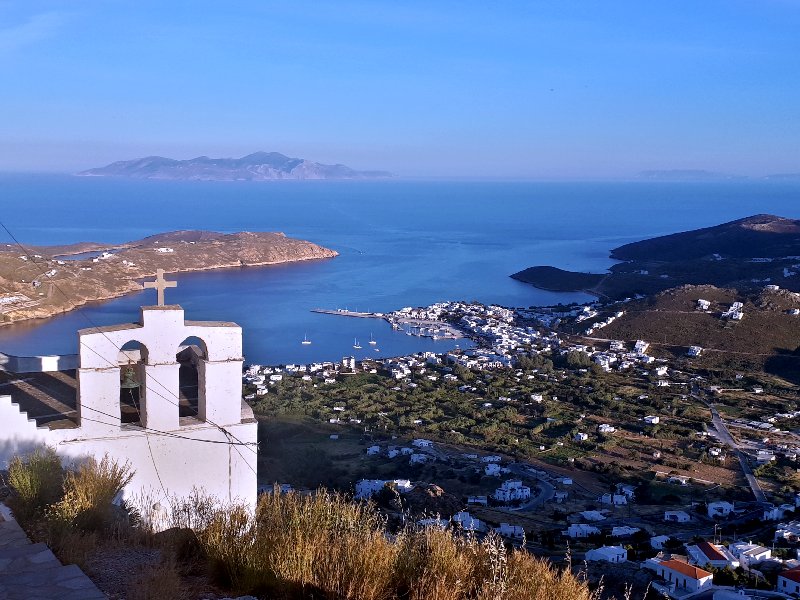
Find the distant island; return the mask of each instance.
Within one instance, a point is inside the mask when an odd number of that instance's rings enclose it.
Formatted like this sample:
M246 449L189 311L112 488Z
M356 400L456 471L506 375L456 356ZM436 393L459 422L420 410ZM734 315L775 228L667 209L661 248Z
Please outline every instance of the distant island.
M290 238L279 232L243 232L228 234L205 231L175 231L117 245L84 242L63 246L25 246L24 250L15 244L0 244L0 325L35 318L48 317L71 310L88 302L113 298L143 289L137 280L153 276L159 268L169 273L209 270L218 268L259 266L336 257L338 252L307 241ZM155 303L155 296L145 303Z
M795 291L800 290L800 221L771 215L756 215L717 226L652 238L624 245L612 250L610 257L623 262L612 266L606 274L570 272L550 266L533 266L510 276L515 279L545 290L564 292L583 291L608 299L616 300L637 295L648 295L686 284L699 285L707 284L740 290L747 290L772 284Z
M376 179L392 177L391 173L384 171L358 171L341 164L327 165L300 158L292 158L276 152L256 152L240 158L211 158L204 156L186 160L179 160L155 156L115 162L107 166L79 172L77 176L112 177L142 179L208 181L253 181L351 179Z

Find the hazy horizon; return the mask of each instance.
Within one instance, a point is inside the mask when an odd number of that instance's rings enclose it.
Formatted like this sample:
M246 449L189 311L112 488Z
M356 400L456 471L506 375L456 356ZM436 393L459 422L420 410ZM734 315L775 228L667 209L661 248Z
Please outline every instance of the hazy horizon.
M354 1L334 4L249 2L226 5L211 2L122 4L91 0L79 4L55 0L33 0L24 4L0 3L0 75L10 83L0 100L0 171L69 173L153 154L173 158L240 156L262 150L365 170L388 170L403 178L473 178L550 180L629 179L646 170L705 170L726 175L755 177L800 172L800 38L800 3L793 0L644 3L628 0L602 4L510 2L498 5L453 2L392 4Z

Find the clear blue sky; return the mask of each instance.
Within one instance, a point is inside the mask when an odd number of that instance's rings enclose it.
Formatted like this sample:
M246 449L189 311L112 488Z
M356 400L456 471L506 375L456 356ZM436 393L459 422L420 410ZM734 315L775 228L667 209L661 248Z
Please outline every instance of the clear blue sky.
M549 178L624 177L645 169L692 168L753 175L800 171L800 0L467 1L342 1L0 0L0 171L29 170L70 171L150 154L187 158L199 155L236 156L258 150L272 150L323 162L341 162L356 168L388 169L405 176L477 176Z

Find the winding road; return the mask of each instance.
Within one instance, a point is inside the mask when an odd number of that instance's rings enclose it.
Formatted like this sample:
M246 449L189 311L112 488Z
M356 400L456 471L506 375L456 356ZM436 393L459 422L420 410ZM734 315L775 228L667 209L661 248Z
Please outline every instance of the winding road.
M712 418L712 424L719 440L727 445L738 457L742 471L751 489L756 501L764 504L768 503L765 495L759 483L754 475L747 456L741 449L739 444L731 435L725 423L714 406L702 398L693 390L692 396L705 404L711 412Z

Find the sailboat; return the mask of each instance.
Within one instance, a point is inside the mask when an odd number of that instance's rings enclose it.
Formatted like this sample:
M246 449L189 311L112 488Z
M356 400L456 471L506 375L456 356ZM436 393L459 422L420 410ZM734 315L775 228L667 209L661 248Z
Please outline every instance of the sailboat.
M357 338L356 340L355 338L354 341L353 348L357 349L361 349L362 347L358 342Z
M309 345L312 343L307 337L307 333L304 337L303 342L302 340L301 344L305 345Z
M375 345L378 343L373 339L373 336L371 332L370 337L370 339L369 344L374 346Z

